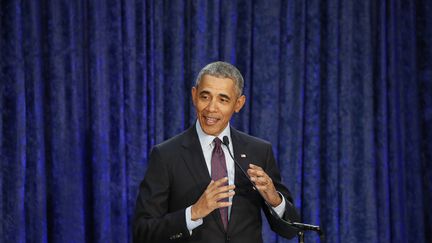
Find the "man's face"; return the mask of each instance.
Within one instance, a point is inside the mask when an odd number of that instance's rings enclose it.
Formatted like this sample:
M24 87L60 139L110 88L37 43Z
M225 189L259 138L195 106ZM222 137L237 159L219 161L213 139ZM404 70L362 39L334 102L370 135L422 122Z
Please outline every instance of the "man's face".
M197 118L204 132L209 135L218 136L225 128L234 112L239 112L245 102L245 96L238 97L234 81L228 78L220 78L208 75L203 75L200 84L196 87L192 87L192 95L193 103L195 107L197 115Z

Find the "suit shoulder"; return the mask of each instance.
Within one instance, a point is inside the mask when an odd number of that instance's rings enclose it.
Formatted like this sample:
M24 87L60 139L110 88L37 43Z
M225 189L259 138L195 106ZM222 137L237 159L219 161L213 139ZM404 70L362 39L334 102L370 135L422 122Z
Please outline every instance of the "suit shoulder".
M182 138L184 134L184 132L181 133L176 135L175 136L168 139L154 146L155 148L160 149L171 148L182 145L181 144Z
M194 130L191 129L194 127L192 127L158 144L153 147L157 149L157 150L164 151L171 151L181 147L184 142L194 137Z
M260 146L272 146L270 142L266 140L262 139L258 137L253 136L238 130L234 130L234 134L235 132L239 137L242 140L246 141L249 143L254 144Z

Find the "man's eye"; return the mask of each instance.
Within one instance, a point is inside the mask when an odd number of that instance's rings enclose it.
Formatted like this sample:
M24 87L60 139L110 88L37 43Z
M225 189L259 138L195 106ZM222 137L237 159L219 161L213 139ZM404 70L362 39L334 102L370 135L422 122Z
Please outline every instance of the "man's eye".
M225 103L228 102L228 99L223 98L222 97L221 102Z
M201 99L205 99L204 100L208 99L208 96L206 95L201 95Z

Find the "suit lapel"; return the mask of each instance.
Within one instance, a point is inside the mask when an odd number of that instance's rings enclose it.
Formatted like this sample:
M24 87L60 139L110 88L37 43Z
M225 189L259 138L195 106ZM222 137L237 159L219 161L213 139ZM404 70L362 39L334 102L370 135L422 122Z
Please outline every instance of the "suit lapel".
M203 153L198 137L196 133L195 126L193 126L186 131L185 138L182 143L184 151L181 155L184 161L187 168L189 169L190 173L194 178L197 184L205 183L206 185L210 182L211 178L209 174L207 166L204 158Z
M249 164L246 151L247 145L247 140L241 138L240 132L233 128L231 128L231 138L232 140L234 157L239 164L240 164L245 171L247 171ZM235 168L236 172L240 169L236 166ZM237 179L236 177L235 180Z
M247 140L242 139L240 132L235 129L231 127L231 137L233 148L234 157L246 173L249 166L249 160L248 162L246 147L247 149ZM236 202L237 199L235 195L233 198L233 203L231 209L229 224L232 228L236 224L236 220L238 220L236 213L236 209L239 205ZM240 185L240 180L245 180L244 176L240 169L235 165L235 179L234 185Z
M195 126L193 126L187 130L185 134L185 138L182 143L183 148L184 152L181 155L186 166L190 172L200 189L200 194L205 190L211 179L204 157L202 149L196 130ZM213 217L222 231L225 231L220 215L219 210L215 210L211 213L211 217Z

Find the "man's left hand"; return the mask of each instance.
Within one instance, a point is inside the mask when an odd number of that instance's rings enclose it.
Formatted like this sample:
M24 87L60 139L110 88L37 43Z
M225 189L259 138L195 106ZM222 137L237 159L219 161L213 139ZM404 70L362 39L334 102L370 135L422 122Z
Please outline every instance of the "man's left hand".
M255 187L260 191L266 201L273 207L277 207L282 201L282 200L273 183L272 180L265 172L262 168L253 164L249 164L249 168L247 172L251 180L255 183Z

